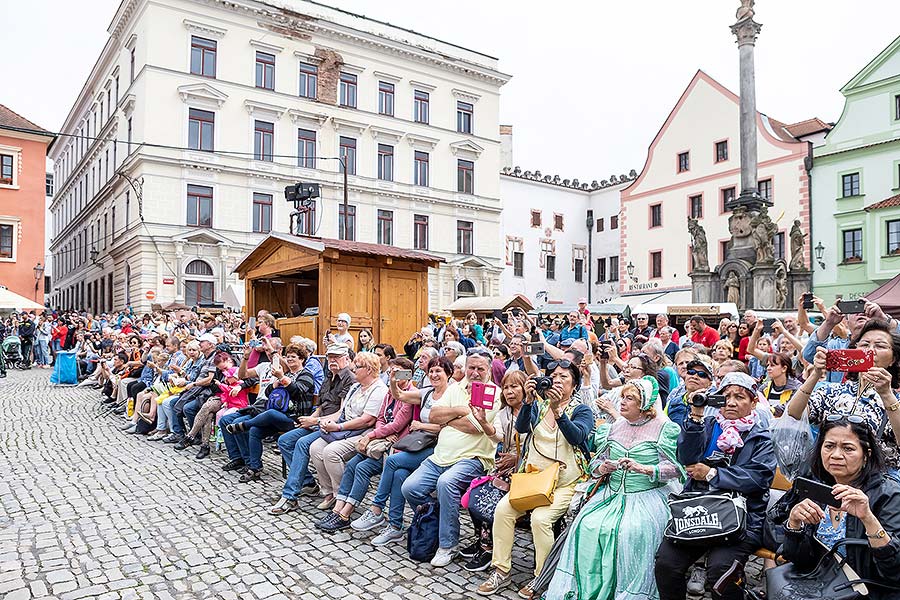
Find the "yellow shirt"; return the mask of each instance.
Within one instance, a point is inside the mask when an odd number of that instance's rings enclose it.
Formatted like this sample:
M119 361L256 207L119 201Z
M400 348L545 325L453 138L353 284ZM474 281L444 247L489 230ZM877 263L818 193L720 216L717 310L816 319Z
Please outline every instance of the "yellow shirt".
M582 474L575 455L576 449L565 438L557 427L551 427L548 423L548 419L544 417L535 429L531 441L534 447L528 448L527 463L540 470L550 467L555 461L550 459L556 459L564 464L565 468L560 470L557 486L564 487L575 483L581 478Z
M449 425L441 430L434 452L430 458L437 466L448 467L464 459L475 458L480 460L486 471L493 469L497 444L481 431L481 427L471 414L466 417L479 431L479 433L465 433ZM432 410L437 407L454 407L469 406L470 400L470 395L461 381L458 385L449 386L441 398L432 405ZM501 407L500 402L496 401L492 410L486 412L486 419L498 428L497 417Z

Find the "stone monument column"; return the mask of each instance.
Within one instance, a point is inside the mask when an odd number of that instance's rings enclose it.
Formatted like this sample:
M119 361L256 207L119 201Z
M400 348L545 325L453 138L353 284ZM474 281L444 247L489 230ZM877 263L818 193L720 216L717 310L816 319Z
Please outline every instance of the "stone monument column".
M764 201L758 193L757 166L757 140L755 82L755 64L754 59L755 43L762 26L754 21L753 0L742 0L741 5L737 12L737 22L731 26L732 33L736 36L739 49L740 106L740 149L741 171L741 191L739 196L731 206L746 206L751 212L759 208Z

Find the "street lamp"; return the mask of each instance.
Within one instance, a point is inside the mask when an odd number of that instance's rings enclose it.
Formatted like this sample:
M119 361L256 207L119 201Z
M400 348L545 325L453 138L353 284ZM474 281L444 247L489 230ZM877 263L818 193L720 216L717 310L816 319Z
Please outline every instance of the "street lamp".
M89 252L90 258L92 264L96 265L100 264L98 262L99 251L94 247L92 247Z
M824 255L825 248L820 240L815 248L814 248L816 259L821 269L825 270L825 263L823 259Z
M35 280L34 297L35 301L37 300L37 295L40 281L43 279L43 275L45 268L39 261L33 269L34 276Z
M629 278L630 278L632 282L636 283L638 280L637 278L632 275L634 275L635 267L631 261L630 260L628 264L626 267L626 271Z

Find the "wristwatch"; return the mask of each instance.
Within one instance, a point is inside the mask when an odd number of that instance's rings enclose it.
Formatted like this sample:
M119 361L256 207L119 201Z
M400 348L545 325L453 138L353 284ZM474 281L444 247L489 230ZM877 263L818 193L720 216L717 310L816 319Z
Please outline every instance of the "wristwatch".
M717 474L717 469L715 468L710 468L706 476L705 475L705 480L707 483L711 482L713 478L715 478Z
M869 539L882 539L888 536L886 532L883 528L881 528L873 534L866 533L866 537Z

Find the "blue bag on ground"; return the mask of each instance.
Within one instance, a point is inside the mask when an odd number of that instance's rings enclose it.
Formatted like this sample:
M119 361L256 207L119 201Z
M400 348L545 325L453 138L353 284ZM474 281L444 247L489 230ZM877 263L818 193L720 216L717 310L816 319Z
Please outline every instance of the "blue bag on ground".
M76 353L75 351L60 351L56 353L53 371L50 378L50 383L57 385L74 385L78 384Z
M417 508L408 531L407 548L411 559L421 562L428 562L432 560L437 552L439 541L439 505L434 502L426 502Z

